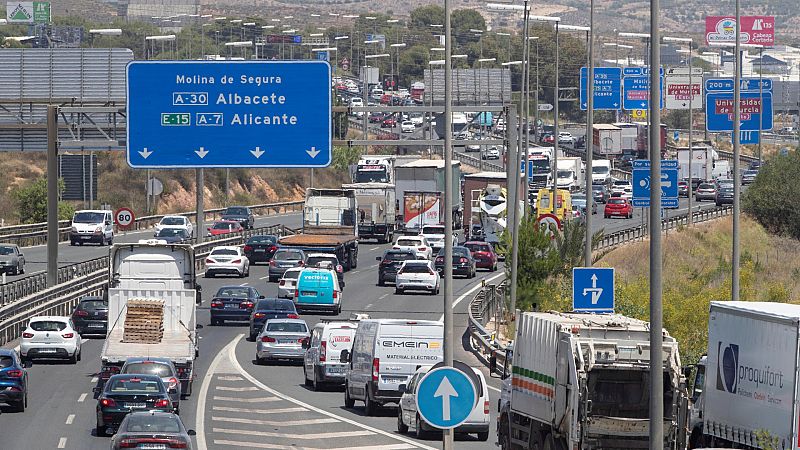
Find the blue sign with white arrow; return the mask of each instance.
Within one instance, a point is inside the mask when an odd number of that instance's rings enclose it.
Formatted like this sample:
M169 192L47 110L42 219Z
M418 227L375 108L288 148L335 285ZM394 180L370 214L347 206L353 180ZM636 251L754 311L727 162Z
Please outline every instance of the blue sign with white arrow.
M759 131L740 130L740 144L758 144L760 140L760 135ZM733 133L731 133L732 142L733 140Z
M771 79L751 78L742 78L740 82L740 131L748 131L771 130L773 126L773 84ZM729 78L715 78L706 80L706 126L708 131L733 131L734 125L733 119L734 101L734 80ZM748 142L743 139L741 143L758 143L758 132L753 136L744 136Z
M469 416L476 404L477 396L475 385L467 374L453 367L439 367L430 370L419 382L416 395L417 410L422 418L431 425L440 429L452 429L462 424Z
M632 167L632 176L633 180L632 193L632 205L635 207L650 207L650 160L634 160ZM661 160L661 208L678 208L678 164L677 160Z
M580 312L613 313L615 305L614 282L614 268L573 267L573 311Z
M649 68L645 67L629 67L624 68L623 89L623 109L628 110L645 110L649 108L650 83L649 78ZM660 70L660 95L659 108L664 109L664 97L663 93L664 79L664 72L662 67Z
M594 70L594 87L593 110L619 110L622 102L621 98L622 94L622 69L613 67L596 67ZM588 99L586 94L588 85L587 78L588 72L586 67L582 67L580 77L580 103L582 111L588 108Z
M330 65L325 61L133 61L127 65L127 156L129 165L134 168L299 167L325 167L330 164L332 151Z

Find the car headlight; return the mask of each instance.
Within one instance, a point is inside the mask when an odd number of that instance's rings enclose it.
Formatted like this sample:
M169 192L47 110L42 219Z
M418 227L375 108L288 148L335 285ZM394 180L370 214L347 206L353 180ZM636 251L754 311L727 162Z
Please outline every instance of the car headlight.
M78 232L77 228L73 226L72 228L71 226L71 232L76 233Z
M95 234L98 234L102 232L102 227L100 227L98 226L94 231Z

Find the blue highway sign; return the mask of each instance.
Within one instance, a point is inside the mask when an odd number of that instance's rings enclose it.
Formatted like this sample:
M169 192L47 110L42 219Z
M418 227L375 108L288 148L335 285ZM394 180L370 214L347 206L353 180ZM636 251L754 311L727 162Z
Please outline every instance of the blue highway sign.
M760 92L742 91L740 95L740 130L756 131L760 130L771 130L773 126L773 97L771 92L764 92L760 101ZM706 124L708 131L732 131L734 127L733 118L734 105L732 92L714 92L706 94Z
M594 70L594 87L593 110L619 110L621 106L622 86L622 72L621 68L606 67L596 67ZM581 109L586 111L587 107L587 67L581 68L580 89L580 101Z
M580 312L613 313L615 305L614 282L614 268L573 267L573 311Z
M129 165L134 168L297 167L325 167L330 164L332 151L330 65L325 61L133 61L127 65L127 156Z
M469 416L477 402L477 394L475 385L469 376L460 370L453 367L439 367L430 370L419 382L416 397L417 410L422 418L431 425L440 429L450 429L461 425Z
M760 140L760 135L759 131L740 130L740 144L758 144ZM731 133L732 141L733 139L733 133Z
M633 165L632 176L633 192L632 205L636 207L650 207L650 160L634 160ZM661 207L666 208L678 208L678 167L677 160L661 160Z
M623 81L623 109L628 110L644 110L649 108L649 91L650 87L649 76L649 68L645 67L626 67L623 71L624 76ZM664 72L662 67L660 70L660 109L664 109L664 97L663 93L664 79Z
M773 92L773 84L771 79L749 78L742 78L740 81L740 91L759 91L759 82L762 86L761 91L766 92ZM707 79L705 83L706 91L709 92L733 92L734 88L734 80L729 78L714 78L712 79Z

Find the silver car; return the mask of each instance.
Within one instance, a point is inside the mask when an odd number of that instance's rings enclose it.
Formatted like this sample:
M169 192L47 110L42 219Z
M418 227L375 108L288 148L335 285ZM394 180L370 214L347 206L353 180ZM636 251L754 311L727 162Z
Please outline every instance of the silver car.
M272 360L281 359L286 359L300 361L304 359L305 350L302 345L310 339L310 335L308 327L305 321L301 319L270 319L265 323L264 327L257 338L256 360L257 364L263 364Z
M23 254L18 246L13 244L2 244L0 247L0 273L7 273L13 275L21 274L24 273L25 259Z
M127 414L123 419L117 432L112 439L110 449L115 450L125 448L152 449L183 448L193 450L192 437L197 433L193 430L187 430L178 415L170 413L151 411L137 411Z

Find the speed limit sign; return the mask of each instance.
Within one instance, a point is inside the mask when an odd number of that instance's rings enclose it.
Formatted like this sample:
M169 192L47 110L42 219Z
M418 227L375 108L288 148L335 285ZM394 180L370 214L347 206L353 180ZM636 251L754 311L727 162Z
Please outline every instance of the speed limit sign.
M114 216L116 224L121 227L126 227L130 226L134 222L135 218L134 214L132 210L128 208L121 208L116 211Z

